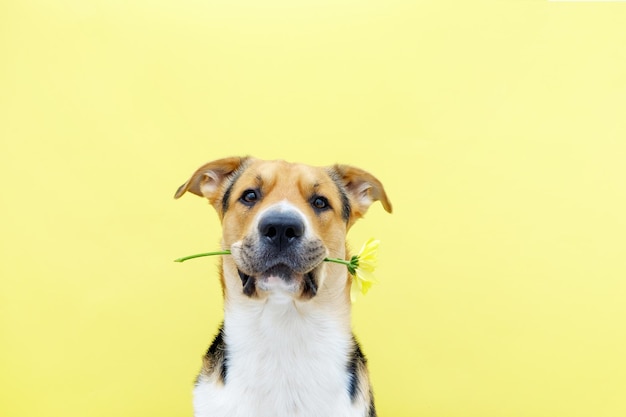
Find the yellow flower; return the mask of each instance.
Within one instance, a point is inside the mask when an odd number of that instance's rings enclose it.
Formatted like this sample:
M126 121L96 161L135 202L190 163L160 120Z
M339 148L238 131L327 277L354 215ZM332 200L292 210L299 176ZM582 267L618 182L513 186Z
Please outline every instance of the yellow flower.
M379 247L380 241L371 237L362 247L358 254L352 257L348 269L352 276L352 282L350 295L353 304L356 300L359 292L365 295L373 284L378 282L374 276L373 272L377 265L377 252Z

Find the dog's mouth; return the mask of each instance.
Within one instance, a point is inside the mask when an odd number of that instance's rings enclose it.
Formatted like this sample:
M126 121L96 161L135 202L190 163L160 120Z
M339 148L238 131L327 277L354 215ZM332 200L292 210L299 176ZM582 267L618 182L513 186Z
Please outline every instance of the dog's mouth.
M318 290L322 265L327 252L325 247L320 240L310 240L295 244L287 250L278 251L274 246L260 244L253 238L248 238L231 245L231 250L243 287L243 294L252 297L265 293L285 293L297 298L311 298L316 295Z
M315 296L318 290L318 277L317 273L319 266L305 273L300 273L295 271L285 264L276 264L265 271L255 276L244 273L238 267L238 273L243 285L243 293L250 297L257 295L258 291L270 292L279 290L286 293L299 294L301 298L309 299Z

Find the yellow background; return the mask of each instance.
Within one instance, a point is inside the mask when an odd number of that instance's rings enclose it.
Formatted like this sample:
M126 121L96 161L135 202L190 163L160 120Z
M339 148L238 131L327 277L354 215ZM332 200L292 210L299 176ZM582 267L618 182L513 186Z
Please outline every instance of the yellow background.
M477 417L616 417L626 415L626 4L554 3L539 1L239 1L11 0L0 3L0 213L0 416L191 416L191 386L204 352L221 320L221 299L214 258L174 265L173 258L217 247L221 228L208 204L191 195L174 202L173 193L198 165L219 157L246 154L318 164L349 163L370 170L385 183L396 212L388 216L377 203L348 236L354 247L372 235L382 240L378 285L354 306L354 327L368 355L380 416Z

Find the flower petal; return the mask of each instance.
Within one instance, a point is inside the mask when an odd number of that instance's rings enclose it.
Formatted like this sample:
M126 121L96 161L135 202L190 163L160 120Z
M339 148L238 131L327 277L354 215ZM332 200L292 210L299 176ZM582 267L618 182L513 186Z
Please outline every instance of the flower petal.
M359 291L364 295L369 291L373 283L378 283L373 273L373 272L377 266L377 252L379 247L380 241L371 237L369 240L365 242L358 254L355 256L356 260L355 265L356 267L352 279L353 279L351 287L351 298L352 302L356 301Z
M359 260L359 264L357 269L363 270L367 271L372 272L376 269L377 265L377 263L375 259L374 262L365 260Z
M354 276L352 282L350 291L350 295L351 301L352 303L356 302L358 295L360 291L359 285L359 281L356 276Z
M378 282L374 275L372 271L367 270L359 268L356 271L356 279L362 282L372 282L376 283Z
M371 287L373 283L371 282L362 282L362 283L361 293L365 296Z
M359 259L365 259L371 256L375 257L381 241L373 238L369 238L364 244L358 254Z

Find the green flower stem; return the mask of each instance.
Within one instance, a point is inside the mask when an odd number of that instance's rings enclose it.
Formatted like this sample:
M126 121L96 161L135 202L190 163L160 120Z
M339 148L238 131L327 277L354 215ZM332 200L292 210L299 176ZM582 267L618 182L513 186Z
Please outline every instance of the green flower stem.
M324 262L331 262L341 264L347 267L350 273L354 276L356 269L358 265L358 258L354 255L351 260L347 260L336 258L324 258ZM218 251L203 253L182 257L174 260L174 262L183 262L192 259L203 257L218 255L227 255L231 254L231 250L224 250L222 251Z
M351 263L350 261L337 258L324 258L324 261L336 263L344 265L348 267L352 264Z
M337 258L325 258L324 261L327 262L331 262L341 264L347 267L348 270L351 275L355 275L356 274L356 270L358 266L358 258L355 254L350 260L346 260Z
M225 251L219 251L203 253L182 257L174 260L174 262L183 262L191 259L208 256L221 255L228 255L232 253L228 250L223 250Z

